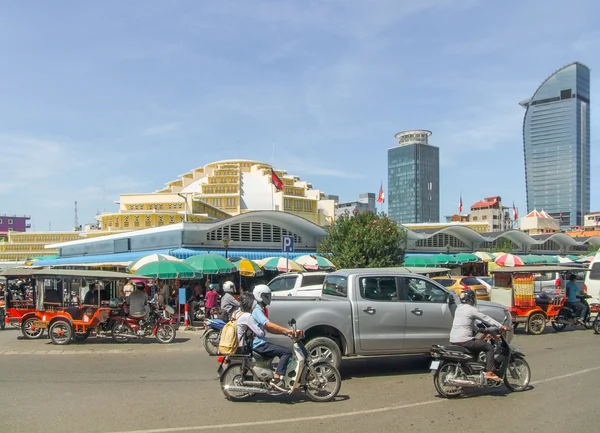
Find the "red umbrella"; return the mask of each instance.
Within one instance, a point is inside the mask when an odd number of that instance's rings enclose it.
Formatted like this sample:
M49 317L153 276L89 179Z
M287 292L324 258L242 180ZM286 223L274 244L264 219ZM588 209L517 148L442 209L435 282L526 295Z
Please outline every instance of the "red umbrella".
M503 254L499 256L494 261L497 265L505 267L516 267L523 266L524 264L523 260L517 256L512 254Z

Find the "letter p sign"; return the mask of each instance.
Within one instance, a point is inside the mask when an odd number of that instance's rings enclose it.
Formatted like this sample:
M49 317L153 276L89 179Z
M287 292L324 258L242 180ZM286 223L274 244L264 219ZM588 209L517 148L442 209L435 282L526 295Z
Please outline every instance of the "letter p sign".
M286 236L282 236L282 251L285 253L293 253L294 251L294 237L289 235L284 235Z

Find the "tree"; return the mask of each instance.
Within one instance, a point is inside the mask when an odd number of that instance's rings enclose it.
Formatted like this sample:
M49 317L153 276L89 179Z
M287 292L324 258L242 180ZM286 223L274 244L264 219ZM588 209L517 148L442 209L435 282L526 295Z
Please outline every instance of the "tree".
M406 238L406 230L383 213L379 214L369 211L359 212L355 210L352 214L347 213L337 218L334 224L327 227L328 235L319 245L318 252L324 255L330 255L330 259L338 269L347 268L365 268L398 266L403 262Z
M589 253L598 252L599 248L600 250L600 245L596 245L588 244L588 251Z

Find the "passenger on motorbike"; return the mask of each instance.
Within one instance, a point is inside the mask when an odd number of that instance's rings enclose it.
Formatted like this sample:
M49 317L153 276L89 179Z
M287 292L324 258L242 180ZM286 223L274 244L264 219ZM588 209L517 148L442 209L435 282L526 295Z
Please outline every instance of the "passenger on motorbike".
M266 336L264 330L260 328L258 324L252 315L253 309L255 307L256 303L253 293L245 292L240 297L240 309L232 314L236 321L238 339L240 348L245 348L246 343L252 344L254 336L262 337Z
M150 309L148 305L148 297L145 291L145 287L144 283L138 282L135 285L136 290L129 295L127 302L129 309L128 314L132 317L140 319L140 323L145 319Z
M580 317L577 319L577 323L584 324L584 319L587 314L586 307L577 297L581 290L577 284L575 283L576 279L576 275L570 274L569 281L566 286L566 294L567 296L566 305L574 311L574 315Z
M268 342L266 336L256 336L253 341L252 350L265 357L278 357L279 359L273 381L270 383L273 387L283 392L287 391L281 377L285 374L288 363L292 355L292 351L290 349L280 346ZM253 309L252 316L257 323L260 329L270 333L296 337L296 331L282 327L270 321L265 315L264 310L271 302L271 290L267 285L261 284L254 288L253 293L256 304Z
M494 372L494 346L481 339L474 338L473 331L473 323L476 318L488 326L494 326L498 327L502 330L508 330L508 327L502 325L492 318L482 313L475 307L476 303L476 296L474 290L468 289L462 291L460 295L461 304L457 307L450 335L450 344L461 346L477 354L481 352L485 352L486 360L486 378L489 380L502 381Z
M220 318L225 321L229 321L231 317L232 312L237 309L240 305L238 301L234 298L233 294L235 293L235 286L233 282L228 281L223 284L223 288L224 294L221 300L221 313Z

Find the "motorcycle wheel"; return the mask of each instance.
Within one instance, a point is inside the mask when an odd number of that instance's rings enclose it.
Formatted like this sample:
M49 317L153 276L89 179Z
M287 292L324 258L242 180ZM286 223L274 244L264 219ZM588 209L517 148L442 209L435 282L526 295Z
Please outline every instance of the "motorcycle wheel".
M457 364L449 362L443 362L434 375L433 380L435 388L439 395L447 399L461 397L464 391L462 387L444 384L447 376L454 373L456 369Z
M586 320L585 318L584 325L585 329L593 329L594 327L594 322L587 318Z
M37 339L43 336L44 332L44 328L34 328L34 322L40 320L36 317L31 317L24 321L21 326L21 331L25 339Z
M6 318L4 314L2 314L2 316L0 318L0 329L3 330L5 329L6 322Z
M596 319L593 323L593 329L595 334L600 334L600 320Z
M206 351L209 355L214 356L218 355L218 347L214 345L211 341L217 341L219 340L220 332L216 330L211 330L205 335L204 342L204 347Z
M242 364L235 364L229 366L221 376L220 383L222 391L227 399L233 401L242 401L254 395L254 393L247 393L233 392L225 389L225 385L236 386L243 386L244 379L252 380L252 373L246 368L246 372L242 372Z
M118 323L112 328L111 335L113 340L118 343L125 343L130 341L131 337L122 336L122 334L129 334L133 336L133 331L130 326L124 323Z
M176 331L171 324L163 324L158 326L155 337L159 343L164 344L168 344L173 342L176 336Z
M312 401L319 402L328 402L334 399L339 393L341 386L341 376L337 368L330 363L326 362L319 362L313 365L315 372L309 371L306 377L305 390L306 394Z
M558 332L563 331L566 327L567 325L565 324L557 323L553 321L552 324L553 329Z
M516 357L510 362L504 376L504 385L512 392L519 392L525 390L529 385L531 377L531 370L526 360L520 357ZM517 383L511 383L508 379L514 379L518 381ZM514 376L520 376L515 378Z
M76 341L84 341L90 336L91 332L92 331L88 330L84 333L75 333L74 336L73 336Z

